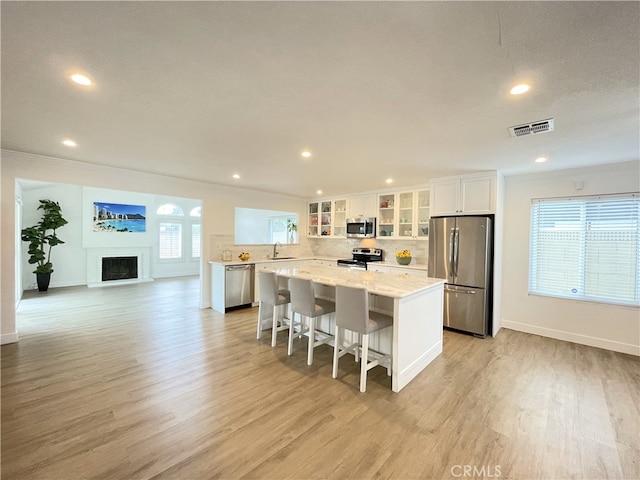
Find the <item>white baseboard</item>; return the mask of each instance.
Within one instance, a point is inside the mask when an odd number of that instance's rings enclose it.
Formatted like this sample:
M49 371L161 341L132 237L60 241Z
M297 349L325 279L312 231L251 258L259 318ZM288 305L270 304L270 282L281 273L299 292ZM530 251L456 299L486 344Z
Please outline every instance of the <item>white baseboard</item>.
M16 343L18 342L18 333L16 332L17 333L4 334L0 335L0 344L5 345L3 344Z
M87 286L89 288L106 288L115 286L119 286L131 284L135 284L152 282L155 280L152 278L138 278L134 279L117 280L94 283L88 283Z
M605 339L568 332L527 324L505 320L503 319L501 323L503 328L509 329L570 342L595 347L618 352L638 356L640 356L640 345L629 344Z

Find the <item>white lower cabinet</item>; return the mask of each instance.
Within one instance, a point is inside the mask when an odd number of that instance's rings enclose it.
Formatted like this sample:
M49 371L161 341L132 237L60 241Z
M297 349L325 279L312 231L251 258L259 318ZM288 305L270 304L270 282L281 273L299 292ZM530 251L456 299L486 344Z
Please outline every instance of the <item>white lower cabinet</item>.
M370 271L387 273L388 271L388 267L386 266L369 263L367 265L367 269Z
M420 278L425 278L428 276L426 270L415 269L399 267L389 267L389 272L393 274L403 274L407 275L411 277Z

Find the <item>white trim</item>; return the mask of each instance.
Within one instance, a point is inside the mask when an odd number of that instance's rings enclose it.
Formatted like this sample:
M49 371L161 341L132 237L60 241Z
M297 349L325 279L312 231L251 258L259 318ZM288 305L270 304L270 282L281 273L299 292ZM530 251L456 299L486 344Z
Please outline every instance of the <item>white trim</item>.
M95 283L88 283L87 286L89 288L93 288L102 287L106 288L116 286L153 282L155 280L152 278L137 278L133 279L128 279L107 281Z
M0 343L1 345L13 343L17 343L18 341L18 332L14 333L4 334L0 335Z
M594 337L558 330L502 319L502 327L505 328L555 339L599 348L632 355L640 356L640 345L630 344Z

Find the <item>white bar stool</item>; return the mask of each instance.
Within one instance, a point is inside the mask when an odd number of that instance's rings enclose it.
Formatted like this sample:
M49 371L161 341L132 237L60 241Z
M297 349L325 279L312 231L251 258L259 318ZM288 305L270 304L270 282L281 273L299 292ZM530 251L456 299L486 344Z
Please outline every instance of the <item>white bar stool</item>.
M335 312L335 302L315 297L314 283L310 280L295 278L290 278L289 282L289 286L291 294L291 307L292 313L289 334L288 355L292 355L293 345L293 339L301 337L307 332L309 337L307 365L312 365L313 361L313 352L314 348L330 341L334 337L324 332L315 332L315 322L317 318L327 314ZM295 333L295 314L300 314L299 331ZM308 324L307 328L304 327L303 317L308 317ZM315 339L317 333L322 337L318 340Z
M360 392L366 392L367 371L378 365L386 366L388 375L391 375L391 355L376 354L376 359L370 362L368 361L369 353L369 334L391 326L393 321L391 316L369 310L369 295L367 289L342 286L336 286L336 321L332 376L337 379L339 358L347 353L353 353L357 362L359 351L361 359ZM362 340L362 347L357 342L343 349L340 345L340 332L343 328L356 333Z
M279 318L278 313L279 307L290 303L290 292L286 289L280 289L277 275L273 272L265 271L259 271L258 277L260 293L258 317L257 328L257 339L261 338L262 327L268 320L272 320L272 347L276 347L277 332L290 328L284 317L284 312ZM272 307L272 313L271 317L263 318L267 306Z

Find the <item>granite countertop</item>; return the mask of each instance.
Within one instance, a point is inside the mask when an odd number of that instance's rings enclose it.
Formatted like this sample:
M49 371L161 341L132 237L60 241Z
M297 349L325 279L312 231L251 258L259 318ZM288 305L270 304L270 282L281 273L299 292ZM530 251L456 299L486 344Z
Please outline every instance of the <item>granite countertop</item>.
M333 267L308 265L297 268L288 268L274 269L278 275L310 279L317 283L331 286L344 285L368 289L370 293L393 298L401 298L441 286L445 283L444 279L426 277L422 278L400 273L398 274L343 268L338 269Z
M427 271L427 264L422 264L412 263L408 265L400 265L393 257L393 260L388 259L381 262L377 262L374 264L391 267L406 268L418 270L422 270Z
M332 257L315 256L311 257L302 257L274 259L268 258L255 259L251 258L246 261L242 261L236 258L230 261L212 260L208 262L209 264L228 265L258 264L271 263L275 264L288 261L305 261L316 260L336 262L338 261L336 260L347 257ZM423 271L427 271L427 265L413 263L409 265L402 265L398 264L394 256L392 260L388 259L381 262L372 262L372 264L388 267L405 268Z
M322 257L316 256L314 257L293 257L295 258L281 257L280 259L264 258L257 259L251 258L246 261L242 261L237 258L230 261L212 260L208 262L209 264L228 265L258 264L269 263L273 263L275 264L288 261L303 261L316 260L337 261L339 258L327 257Z

